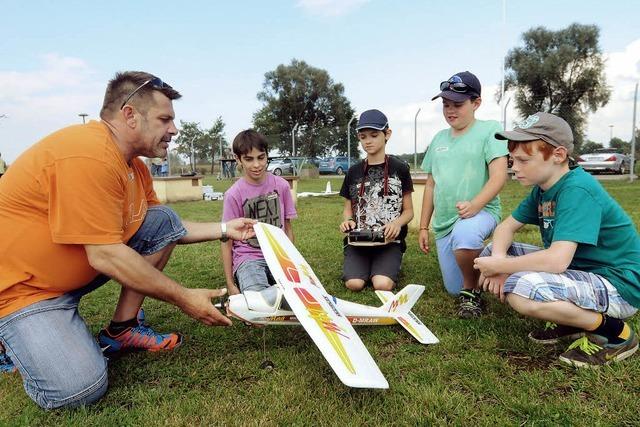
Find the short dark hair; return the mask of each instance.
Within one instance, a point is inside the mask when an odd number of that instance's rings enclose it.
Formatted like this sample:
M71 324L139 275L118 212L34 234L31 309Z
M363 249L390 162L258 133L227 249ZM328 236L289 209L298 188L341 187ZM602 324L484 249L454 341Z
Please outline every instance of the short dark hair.
M232 146L233 151L236 156L239 157L250 152L253 148L263 152L268 153L268 142L265 136L258 132L252 129L247 129L237 134L233 141Z
M130 94L146 82L157 77L149 73L138 71L127 71L116 73L115 77L109 81L105 94L102 108L100 112L100 117L104 119L112 115L120 109L123 103ZM131 100L131 103L141 105L141 100L146 101L150 100L153 92L157 90L162 93L171 100L179 99L182 95L176 90L168 86L159 89L150 85L146 85L138 90L135 95Z

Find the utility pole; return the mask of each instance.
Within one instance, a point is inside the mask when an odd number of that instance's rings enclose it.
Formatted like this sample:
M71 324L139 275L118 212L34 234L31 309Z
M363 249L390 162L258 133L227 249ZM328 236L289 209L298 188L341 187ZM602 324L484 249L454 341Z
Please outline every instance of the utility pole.
M89 115L86 113L81 113L77 115L82 118L82 123L85 124L85 118Z
M414 170L418 171L417 170L417 118L421 110L421 108L419 108L416 113L414 119Z
M612 125L609 125L610 131L610 136L609 145L610 147L610 143L613 138L613 131L614 125L610 124Z
M511 97L510 96L504 106L503 111L503 130L507 131L506 130L507 128L506 125L506 113L508 105L511 99Z
M295 157L295 151L296 153L295 144L295 133L299 126L299 123L296 123L292 130L292 157Z
M347 142L348 140L347 147L347 156L348 170L351 166L350 162L351 158L350 137L350 130L351 124L357 117L355 114L349 121L347 127Z

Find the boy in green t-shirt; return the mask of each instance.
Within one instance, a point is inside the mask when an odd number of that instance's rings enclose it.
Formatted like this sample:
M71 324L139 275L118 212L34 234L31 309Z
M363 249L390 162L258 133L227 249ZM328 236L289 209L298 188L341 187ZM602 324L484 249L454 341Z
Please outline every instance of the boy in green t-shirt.
M424 254L430 250L428 227L431 222L435 234L438 259L445 288L451 295L459 295L458 317L471 318L481 316L482 304L478 287L478 274L473 268L473 261L480 253L484 246L484 241L488 238L500 219L500 202L498 194L506 182L507 174L507 148L505 142L495 139L494 134L502 129L498 121L475 120L475 112L481 105L481 85L476 76L467 71L456 74L440 85L441 92L431 100L442 98L444 116L450 127L437 133L430 144L421 168L429 174L425 185L420 222L419 245Z
M632 221L595 179L581 168L569 168L568 157L573 149L573 136L570 127L563 119L548 113L540 112L530 116L512 131L496 133L496 137L507 140L516 177L523 185L533 185L533 189L510 216L495 229L493 241L475 261L475 268L481 272L480 282L483 288L494 293L521 314L547 321L547 327L528 334L533 341L550 345L566 338L576 339L560 357L560 361L579 367L598 366L630 357L638 348L638 340L635 333L622 319L632 316L640 305L640 238ZM539 226L544 248L512 242L514 235L525 224L535 224Z

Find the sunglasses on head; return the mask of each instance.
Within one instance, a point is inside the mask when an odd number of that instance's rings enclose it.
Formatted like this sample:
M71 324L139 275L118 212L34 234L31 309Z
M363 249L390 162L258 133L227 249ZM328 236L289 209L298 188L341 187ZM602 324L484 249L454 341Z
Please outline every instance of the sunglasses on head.
M466 93L470 91L476 92L472 87L463 82L461 78L457 76L452 76L448 81L443 81L440 85L440 91L449 90L459 93Z
M150 84L152 88L157 90L161 90L165 88L171 88L171 86L165 83L158 77L154 77L145 81L145 82L140 85L128 95L122 104L121 109L125 106L128 101L139 91L144 87Z

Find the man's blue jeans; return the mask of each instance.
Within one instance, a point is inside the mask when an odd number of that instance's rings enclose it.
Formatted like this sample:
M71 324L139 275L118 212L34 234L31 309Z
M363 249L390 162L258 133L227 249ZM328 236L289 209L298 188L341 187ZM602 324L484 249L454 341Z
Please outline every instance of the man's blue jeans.
M35 303L0 319L0 340L22 376L25 392L41 407L47 409L78 406L95 402L105 394L108 385L107 374L107 364L101 350L78 311L80 298L108 281L108 277L101 275L81 289L55 298ZM142 255L149 255L159 251L184 236L186 232L177 214L167 207L162 205L150 207L140 228L127 244Z

